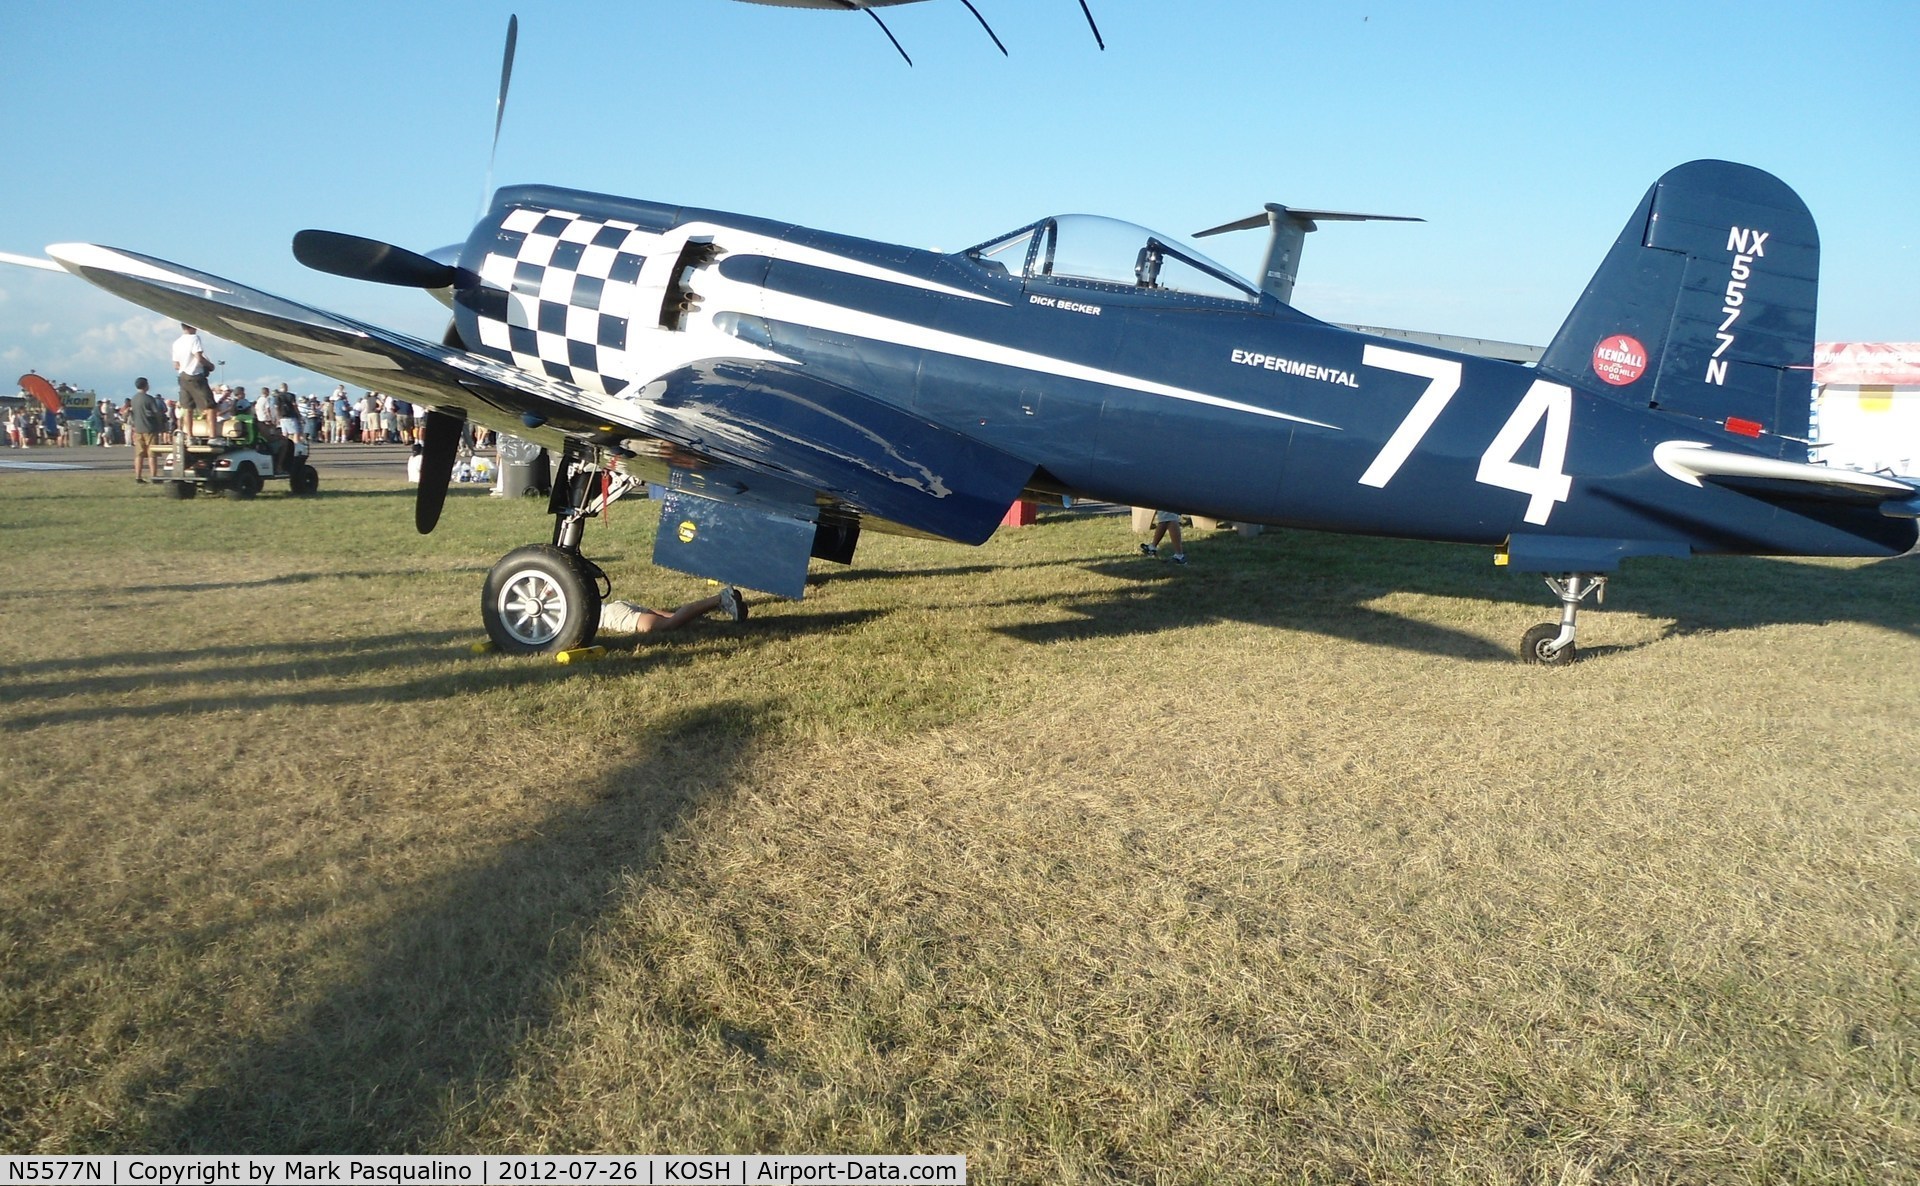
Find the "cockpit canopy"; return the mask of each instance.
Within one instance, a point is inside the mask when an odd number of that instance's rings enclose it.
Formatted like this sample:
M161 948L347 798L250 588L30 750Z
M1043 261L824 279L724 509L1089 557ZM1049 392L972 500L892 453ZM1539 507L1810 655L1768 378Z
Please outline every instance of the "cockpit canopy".
M966 256L984 267L1001 269L1022 279L1042 278L1192 295L1257 304L1260 290L1224 267L1144 227L1102 216L1076 214L1048 218L967 250Z

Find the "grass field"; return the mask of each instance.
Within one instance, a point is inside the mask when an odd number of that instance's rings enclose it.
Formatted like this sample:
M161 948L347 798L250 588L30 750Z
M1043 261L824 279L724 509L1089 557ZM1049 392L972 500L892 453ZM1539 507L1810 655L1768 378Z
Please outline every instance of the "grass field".
M744 628L712 620L578 668L477 654L479 582L501 552L547 536L541 507L456 493L435 536L413 535L408 490L328 481L319 500L166 502L114 475L0 475L0 631L0 1146L10 1151L964 1152L980 1182L1920 1182L1920 564L1709 560L1629 565L1606 607L1582 614L1583 662L1556 671L1509 659L1521 631L1555 615L1536 579L1493 569L1484 551L1284 532L1193 540L1187 570L1137 558L1124 519L1057 518L974 549L871 537L853 569L821 568L805 603L759 602ZM623 594L658 606L706 593L704 583L650 569L651 508L624 502L586 540Z

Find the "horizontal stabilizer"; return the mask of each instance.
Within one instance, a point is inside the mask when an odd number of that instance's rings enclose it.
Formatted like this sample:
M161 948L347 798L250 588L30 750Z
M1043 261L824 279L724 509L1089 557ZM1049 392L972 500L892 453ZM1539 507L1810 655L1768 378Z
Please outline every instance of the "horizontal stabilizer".
M1694 441L1668 441L1655 447L1653 454L1656 465L1671 477L1696 487L1709 482L1763 494L1862 504L1886 504L1892 514L1908 515L1898 507L1920 497L1920 482L1832 467L1727 451Z

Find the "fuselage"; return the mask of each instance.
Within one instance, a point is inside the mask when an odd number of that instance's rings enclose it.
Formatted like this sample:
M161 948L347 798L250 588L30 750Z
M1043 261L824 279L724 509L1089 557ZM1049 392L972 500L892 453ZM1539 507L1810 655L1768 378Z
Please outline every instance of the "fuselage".
M793 367L1034 463L1036 488L1251 522L1536 549L1602 568L1627 555L1702 552L1882 555L1912 547L1915 522L1829 502L1804 506L1677 480L1655 463L1655 447L1676 441L1739 449L1712 426L1541 377L1534 368L1361 335L1307 317L1142 230L1138 254L1110 251L1104 262L1065 261L1069 223L1052 219L974 251L948 254L880 243L768 220L544 187L506 188L463 249L455 320L467 348L637 409L671 396L678 378L725 359L746 375L756 366Z

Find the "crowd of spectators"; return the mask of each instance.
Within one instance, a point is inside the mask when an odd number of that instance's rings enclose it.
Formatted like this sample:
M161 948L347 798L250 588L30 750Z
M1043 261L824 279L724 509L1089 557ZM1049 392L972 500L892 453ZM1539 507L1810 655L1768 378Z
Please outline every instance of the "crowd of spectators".
M389 394L365 390L355 399L342 384L327 395L296 395L285 382L272 389L263 388L253 397L243 385L213 387L221 420L242 407L250 408L257 423L278 429L281 435L310 443L413 444L422 441L424 420L409 402ZM22 395L23 406L8 407L3 415L7 442L11 448L79 445L90 441L102 447L129 446L133 399L96 399L88 415L76 418L72 407L65 416L44 408ZM178 398L155 395L164 408L165 428L154 444L171 445L181 425ZM482 430L477 445L486 448L489 436ZM65 395L73 393L72 388L62 383L55 388Z

